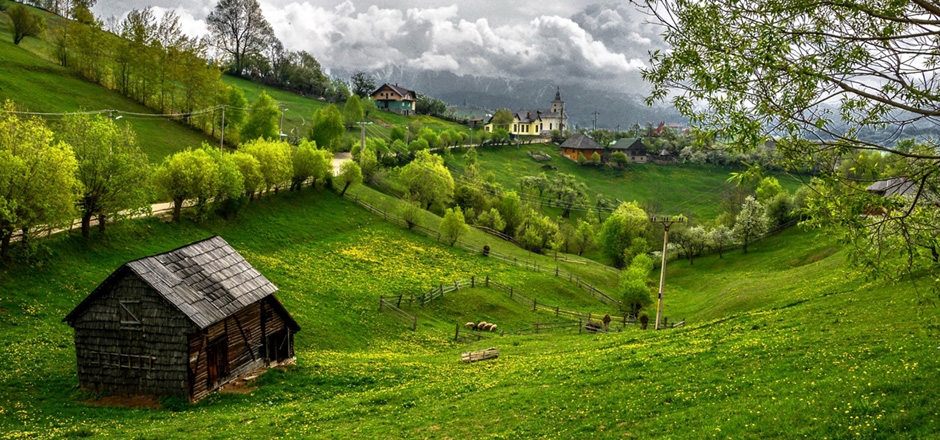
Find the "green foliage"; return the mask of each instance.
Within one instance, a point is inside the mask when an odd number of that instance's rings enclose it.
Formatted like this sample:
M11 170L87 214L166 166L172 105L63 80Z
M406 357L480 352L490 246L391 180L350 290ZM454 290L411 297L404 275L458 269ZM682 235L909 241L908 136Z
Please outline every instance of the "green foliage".
M735 218L735 223L733 231L734 236L742 243L744 252L747 252L748 243L754 239L766 233L769 225L769 220L766 214L766 210L764 206L754 198L749 196L746 199L739 213Z
M469 233L470 228L466 223L463 212L459 206L446 209L442 220L439 227L439 230L443 239L452 246L462 237Z
M362 172L360 167L356 162L350 161L342 162L339 173L335 180L337 184L343 186L339 196L345 195L346 191L353 185L359 184L362 182L363 178Z
M610 163L614 166L618 168L624 168L629 165L629 161L625 153L621 151L617 151L611 154Z
M421 214L422 210L418 203L413 201L407 201L400 205L399 214L406 223L408 229L412 229L415 225L420 225L421 219Z
M263 91L260 96L250 108L248 112L247 118L240 130L241 141L246 142L258 139L267 140L275 140L279 139L278 128L278 118L281 113L273 99Z
M207 201L217 193L219 186L218 178L219 174L218 166L211 155L203 149L181 151L168 157L164 161L155 171L153 175L155 186L160 196L170 200L174 202L173 220L179 222L181 215L182 203L186 200L196 200L199 212L204 214Z
M263 188L264 184L264 176L261 171L261 165L257 158L250 154L241 151L232 152L232 159L238 168L243 180L242 185L244 189L246 197L250 200L255 196L256 192Z
M356 94L352 94L346 101L343 110L343 118L344 122L347 127L354 127L359 124L359 122L363 120L364 115L362 105L359 96Z
M434 155L426 150L419 150L416 154L414 160L402 168L399 176L402 184L406 189L409 195L416 201L420 202L425 209L429 209L433 206L438 205L442 206L454 197L454 180L440 156Z
M596 166L600 166L601 164L601 157L600 155L596 150L591 156L590 160L592 165Z
M646 214L636 202L623 202L603 223L597 239L605 256L617 267L623 267L627 261L624 257L624 251L634 245L634 239L644 238L650 229L650 223Z
M339 140L345 132L342 116L336 106L331 104L325 108L316 110L313 115L311 128L308 133L308 139L315 141L317 146L326 150L335 151L339 144Z
M357 71L351 76L352 90L353 95L363 99L368 99L372 92L376 91L377 87L374 77L362 71Z
M653 303L653 298L648 283L648 279L653 267L653 262L651 258L644 254L637 254L631 261L629 267L621 272L620 276L619 289L622 298L622 302L628 309L631 315L637 316L642 308L649 306Z
M14 4L5 11L12 23L13 29L14 44L18 45L24 38L29 36L36 37L41 35L45 27L45 22L42 17L34 13L24 6L19 4Z
M137 145L136 136L128 126L119 127L110 120L99 116L92 117L86 114L75 114L64 118L56 137L72 147L78 163L77 178L82 183L83 193L79 201L82 221L82 235L87 238L90 233L90 218L97 215L99 231L105 232L106 221L114 221L144 213L149 213L152 194L150 179L151 170L146 157Z
M367 146L361 153L358 162L362 170L363 178L366 182L373 182L377 172L381 169L377 156L374 150Z
M782 187L777 179L773 177L764 177L760 182L756 190L757 201L765 204L774 198L783 191Z
M477 218L476 224L490 228L497 231L502 231L506 228L507 224L496 208L490 208L490 210L481 212Z
M216 46L230 58L231 71L240 76L251 58L259 56L265 46L269 45L275 39L273 30L268 22L264 17L260 6L257 0L220 0L206 19L206 24ZM246 141L257 137L245 137Z
M225 218L235 217L248 204L248 198L245 194L245 179L240 170L240 163L234 159L231 153L224 152L207 144L203 144L202 149L212 157L216 165L218 186L213 197L213 203L215 210Z
M292 148L287 142L258 138L242 145L240 151L253 156L258 160L263 178L264 189L268 191L272 189L277 192L279 185L284 183L291 179L293 173L292 156Z
M540 253L546 250L553 248L553 243L559 231L558 225L548 216L541 214L534 210L529 209L523 216L515 231L515 236L523 247L533 252Z
M504 108L502 108L497 110L489 122L496 128L500 128L505 129L514 121L514 117L511 111Z
M583 153L579 151L577 157L577 163L582 166L583 166L587 163L587 159Z
M391 129L390 136L390 142L393 143L397 141L407 142L407 128L400 126L396 126Z
M330 154L326 151L317 149L315 143L305 140L293 150L292 159L293 175L291 179L291 190L300 190L304 182L312 178L313 182L311 186L315 186L317 181L326 177L326 174L330 172L331 168Z
M246 118L247 114L244 109L248 107L248 102L240 88L231 86L224 88L223 96L221 96L221 102L225 106L224 113L224 137L231 145L238 145L240 140L238 136L240 129ZM221 131L223 122L222 120L223 112L218 112L218 119L217 123Z
M15 107L10 100L3 105L0 115L0 258L7 258L11 238L14 231L23 231L22 243L27 243L29 238L28 230L44 226L53 227L70 224L76 213L75 207L83 188L76 176L78 164L71 147L63 142L54 140L52 131L38 118L21 119L13 113Z
M712 248L718 252L719 258L723 258L723 251L725 247L732 243L733 239L732 230L724 224L719 224L708 231L707 238L708 246Z
M579 256L594 246L596 239L596 233L592 224L579 218L572 242Z

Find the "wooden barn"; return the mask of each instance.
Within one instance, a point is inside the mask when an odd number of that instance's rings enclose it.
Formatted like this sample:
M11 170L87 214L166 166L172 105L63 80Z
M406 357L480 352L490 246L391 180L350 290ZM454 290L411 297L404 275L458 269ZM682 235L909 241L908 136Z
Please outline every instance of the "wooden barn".
M179 396L199 400L229 381L260 367L277 365L294 360L294 334L301 329L273 294L278 289L221 238L217 236L171 251L129 262L117 269L64 319L74 330L79 383L83 389L124 395Z
M575 133L568 138L561 146L563 156L573 161L577 161L579 153L584 155L588 161L592 156L596 151L602 158L605 153L605 148L589 137L581 133Z

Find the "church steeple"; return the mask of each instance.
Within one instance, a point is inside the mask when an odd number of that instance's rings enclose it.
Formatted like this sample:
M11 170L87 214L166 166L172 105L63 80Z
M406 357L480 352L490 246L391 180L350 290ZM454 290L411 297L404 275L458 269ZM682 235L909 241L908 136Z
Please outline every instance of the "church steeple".
M556 94L554 99L551 103L551 110L553 113L562 114L564 111L564 101L561 100L560 91L560 86L556 90Z
M557 87L556 90L556 94L554 100L557 101L561 101L560 92L560 87Z

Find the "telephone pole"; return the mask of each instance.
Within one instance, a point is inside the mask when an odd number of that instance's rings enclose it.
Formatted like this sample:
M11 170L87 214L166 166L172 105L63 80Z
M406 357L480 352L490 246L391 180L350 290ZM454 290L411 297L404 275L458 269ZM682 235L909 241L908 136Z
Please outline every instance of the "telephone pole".
M220 151L222 151L224 146L224 141L225 119L225 105L222 105L221 108L222 112L221 119L220 143Z
M655 330L660 330L661 318L663 307L663 298L665 277L667 256L668 237L670 226L675 223L682 223L686 220L682 215L673 217L667 216L654 216L649 218L651 222L661 223L664 228L664 242L662 254L662 258L660 282L658 297L658 306L655 324Z
M594 115L593 124L593 130L591 131L596 131L596 124L597 116L599 113L598 111L594 111L592 114Z

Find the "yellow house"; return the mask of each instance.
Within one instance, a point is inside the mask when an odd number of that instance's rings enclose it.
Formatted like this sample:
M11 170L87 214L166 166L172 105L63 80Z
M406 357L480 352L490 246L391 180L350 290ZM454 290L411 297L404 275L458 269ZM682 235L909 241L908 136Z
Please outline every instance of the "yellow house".
M552 130L559 130L564 133L567 129L567 122L568 118L564 108L564 101L561 100L560 94L560 90L556 90L555 98L551 103L551 109L521 110L513 113L513 122L506 128L511 135L515 135L544 136L549 135ZM491 118L483 128L488 132L492 132L495 128Z

